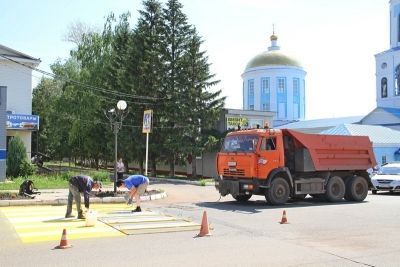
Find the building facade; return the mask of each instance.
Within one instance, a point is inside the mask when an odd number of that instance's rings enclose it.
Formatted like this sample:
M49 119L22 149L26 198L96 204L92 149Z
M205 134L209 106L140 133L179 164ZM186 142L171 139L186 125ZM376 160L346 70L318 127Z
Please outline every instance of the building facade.
M376 97L377 107L386 108L400 108L400 0L390 0L390 49L375 55L376 67Z
M0 86L5 86L7 89L6 125L7 145L10 138L18 135L22 140L25 146L29 159L31 156L31 141L32 131L37 130L39 126L39 117L32 115L32 69L38 66L41 61L40 60L0 44Z
M275 113L274 120L274 126L276 121L291 121L304 120L305 116L305 79L306 73L301 65L297 60L282 53L280 48L277 43L278 37L274 34L270 37L271 45L267 51L262 52L249 61L242 76L243 82L243 110L269 111Z

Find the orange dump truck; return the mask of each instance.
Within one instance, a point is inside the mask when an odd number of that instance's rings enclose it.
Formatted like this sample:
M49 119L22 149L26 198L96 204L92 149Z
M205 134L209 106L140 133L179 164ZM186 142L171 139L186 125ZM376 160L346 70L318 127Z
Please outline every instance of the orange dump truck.
M304 198L309 194L315 197L325 197L328 201L335 202L343 198L349 201L363 201L367 196L370 183L369 176L366 170L375 166L376 162L373 152L371 142L367 136L346 136L315 134L308 134L286 129L279 130L275 129L252 129L238 131L229 133L224 140L221 150L217 155L216 161L218 176L216 180L216 187L222 196L230 194L238 201L248 201L252 195L264 195L268 203L275 205L285 203L289 198Z

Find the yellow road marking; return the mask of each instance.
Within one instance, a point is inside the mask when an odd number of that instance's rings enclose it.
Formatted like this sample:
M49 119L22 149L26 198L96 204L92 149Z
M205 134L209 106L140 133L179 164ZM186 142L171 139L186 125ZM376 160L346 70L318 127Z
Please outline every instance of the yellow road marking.
M67 240L101 237L122 236L125 234L99 221L92 227L85 227L85 220L69 219L62 218L66 210L66 206L20 206L18 207L2 207L0 210L13 225L18 235L23 243L27 243L49 241L60 241L63 229L67 229ZM91 208L98 211L99 214L106 214L110 211L114 211L118 209L123 210L127 210L127 206L121 205L103 204L107 206L97 205L92 205ZM74 209L72 214L78 214Z

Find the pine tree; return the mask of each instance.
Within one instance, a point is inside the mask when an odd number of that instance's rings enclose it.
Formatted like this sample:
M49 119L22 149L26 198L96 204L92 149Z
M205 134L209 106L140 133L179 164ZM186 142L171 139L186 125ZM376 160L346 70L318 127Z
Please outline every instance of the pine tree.
M190 38L191 28L187 21L187 17L182 11L183 6L176 0L169 0L163 10L163 35L162 43L163 53L163 57L165 61L165 78L164 89L167 96L167 101L168 105L165 106L165 115L164 126L168 128L164 132L165 139L164 144L167 161L170 167L170 176L175 176L175 163L184 153L181 145L183 136L183 125L179 125L181 115L178 109L186 99L184 95L185 89L185 77L184 72L185 62L184 58L187 48L188 41Z
M218 119L219 114L224 105L225 96L220 98L221 90L216 90L214 93L209 90L220 82L214 79L216 75L210 73L210 66L205 51L201 51L202 40L193 27L191 37L188 43L188 49L185 56L186 66L185 76L187 81L186 86L187 99L181 110L187 115L184 118L188 126L185 130L188 152L193 160L192 163L192 178L197 178L196 162L195 157L203 151L208 138L205 131L212 128Z

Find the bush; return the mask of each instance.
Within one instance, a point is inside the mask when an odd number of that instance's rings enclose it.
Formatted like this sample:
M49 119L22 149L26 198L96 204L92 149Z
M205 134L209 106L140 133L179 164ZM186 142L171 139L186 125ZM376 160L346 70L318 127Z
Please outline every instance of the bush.
M34 165L29 163L25 160L21 163L20 167L20 171L19 176L29 176L34 174L37 170L37 166Z
M9 143L6 164L7 165L6 172L7 176L14 178L25 174L33 171L27 158L26 151L25 147L21 138L17 136L11 139Z
M110 174L108 172L104 171L92 171L94 172L89 172L89 174L87 174L95 180L98 180L104 182L109 181L110 179Z

